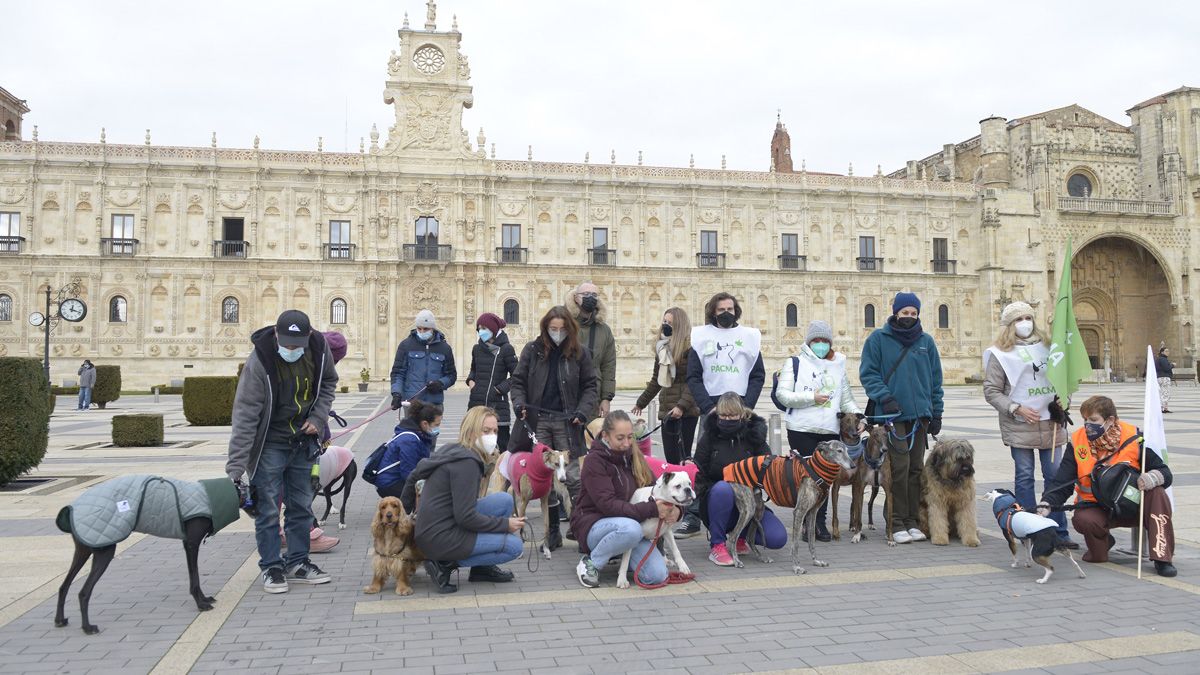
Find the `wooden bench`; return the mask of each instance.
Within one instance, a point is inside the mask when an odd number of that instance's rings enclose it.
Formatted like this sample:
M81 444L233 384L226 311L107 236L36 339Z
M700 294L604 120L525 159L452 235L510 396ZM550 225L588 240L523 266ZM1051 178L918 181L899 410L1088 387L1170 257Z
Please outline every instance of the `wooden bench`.
M1171 378L1173 382L1184 381L1190 382L1195 386L1197 383L1197 368L1174 368L1172 372Z

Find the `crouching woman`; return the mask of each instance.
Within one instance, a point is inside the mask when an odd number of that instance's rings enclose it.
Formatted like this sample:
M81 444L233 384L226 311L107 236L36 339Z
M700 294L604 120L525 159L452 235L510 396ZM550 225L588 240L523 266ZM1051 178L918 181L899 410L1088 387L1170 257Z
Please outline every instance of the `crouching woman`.
M577 575L583 587L594 588L599 586L599 572L610 560L631 551L631 568L646 558L636 576L643 584L656 585L665 581L668 573L663 555L643 535L642 520L662 518L664 527L678 521L681 515L677 506L665 501L651 501L631 505L630 500L637 489L651 484L654 478L640 452L633 450L635 441L632 421L624 411L613 411L605 417L600 433L593 443L581 470L581 487L579 499L571 516L571 528L584 555L577 566Z
M521 554L521 538L517 535L524 525L524 518L513 518L513 497L506 493L496 493L477 499L489 457L497 445L498 423L497 413L489 408L480 406L469 409L460 428L459 443L439 449L437 453L420 461L408 477L400 498L405 510L415 514L415 543L426 559L425 566L439 593L454 593L458 586L450 583L451 572L460 567L470 567L469 582L508 582L514 579L512 572L500 569L499 564L516 559ZM419 481L424 481L418 500L416 485Z

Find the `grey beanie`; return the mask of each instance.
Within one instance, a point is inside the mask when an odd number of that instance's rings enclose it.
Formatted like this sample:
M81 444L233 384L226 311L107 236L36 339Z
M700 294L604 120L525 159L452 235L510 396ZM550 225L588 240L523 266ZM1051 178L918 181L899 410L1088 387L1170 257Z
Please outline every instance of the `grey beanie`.
M435 329L436 327L435 315L429 309L422 309L416 316L414 324L416 328L422 328Z
M809 343L816 339L824 339L832 343L833 337L832 329L827 322L820 320L814 320L810 322L805 342Z

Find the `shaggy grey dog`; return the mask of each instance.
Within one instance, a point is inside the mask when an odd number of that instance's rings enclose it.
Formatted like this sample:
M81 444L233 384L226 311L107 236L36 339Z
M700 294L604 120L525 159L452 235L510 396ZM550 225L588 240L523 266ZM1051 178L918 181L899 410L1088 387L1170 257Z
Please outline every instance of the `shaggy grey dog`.
M921 499L919 509L919 529L928 536L932 544L941 546L948 545L950 538L957 535L965 546L975 547L980 545L976 516L976 503L973 458L974 450L970 443L963 439L943 439L937 441L926 459L921 480Z

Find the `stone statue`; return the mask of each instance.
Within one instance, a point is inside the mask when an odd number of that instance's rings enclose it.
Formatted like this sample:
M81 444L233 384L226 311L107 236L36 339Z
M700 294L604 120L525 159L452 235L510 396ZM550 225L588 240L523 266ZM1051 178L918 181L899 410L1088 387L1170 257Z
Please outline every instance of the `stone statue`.
M425 27L426 30L436 30L436 5L434 0L427 0L427 15Z
M387 320L388 306L388 301L386 295L380 295L377 299L377 320L379 324L386 324Z

